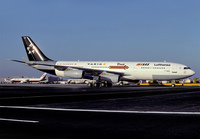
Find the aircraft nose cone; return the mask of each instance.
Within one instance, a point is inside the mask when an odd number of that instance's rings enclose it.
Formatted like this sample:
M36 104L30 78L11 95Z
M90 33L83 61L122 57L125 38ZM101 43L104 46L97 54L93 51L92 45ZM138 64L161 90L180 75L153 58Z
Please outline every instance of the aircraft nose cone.
M191 75L194 75L195 73L192 69L191 71Z

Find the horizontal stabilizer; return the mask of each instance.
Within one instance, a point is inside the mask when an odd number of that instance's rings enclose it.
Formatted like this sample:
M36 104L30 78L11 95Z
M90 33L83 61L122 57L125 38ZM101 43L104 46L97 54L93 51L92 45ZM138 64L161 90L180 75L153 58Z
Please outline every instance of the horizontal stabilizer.
M26 64L26 62L17 60L7 59L10 61L18 62L21 63Z

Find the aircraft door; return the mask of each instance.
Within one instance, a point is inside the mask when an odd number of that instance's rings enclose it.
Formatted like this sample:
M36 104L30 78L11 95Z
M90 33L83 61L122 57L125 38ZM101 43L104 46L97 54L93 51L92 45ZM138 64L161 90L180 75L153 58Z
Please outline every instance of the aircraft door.
M177 73L177 66L178 65L174 64L172 66L172 74L175 73Z

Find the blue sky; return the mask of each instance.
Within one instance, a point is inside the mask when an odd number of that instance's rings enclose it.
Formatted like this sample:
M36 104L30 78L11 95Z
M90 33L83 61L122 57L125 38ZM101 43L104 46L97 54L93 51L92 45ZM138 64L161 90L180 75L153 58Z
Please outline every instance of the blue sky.
M30 36L33 40L49 58L56 60L105 61L164 61L180 63L191 67L196 73L195 77L200 77L200 0L0 0L0 77L7 76L20 76L39 77L43 73L19 63L8 61L5 59L15 59L22 60L21 57L27 57L21 38L22 35Z

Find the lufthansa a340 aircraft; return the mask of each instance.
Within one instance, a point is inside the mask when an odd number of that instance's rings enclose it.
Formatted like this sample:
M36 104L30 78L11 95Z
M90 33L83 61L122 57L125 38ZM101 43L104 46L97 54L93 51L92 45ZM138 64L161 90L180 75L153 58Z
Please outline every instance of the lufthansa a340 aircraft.
M128 81L151 80L170 80L181 79L189 77L196 73L188 67L188 66L176 63L166 62L114 62L100 61L102 62L96 61L54 61L50 59L46 56L43 53L32 40L29 36L23 36L22 38L25 48L29 61L25 59L24 61L12 60L13 61L23 63L36 69L45 72L62 77L80 79L84 78L93 80L90 83L89 81L88 86L96 86L94 87L103 86L101 87L108 86L108 87L112 86L112 83L116 83L120 81Z

